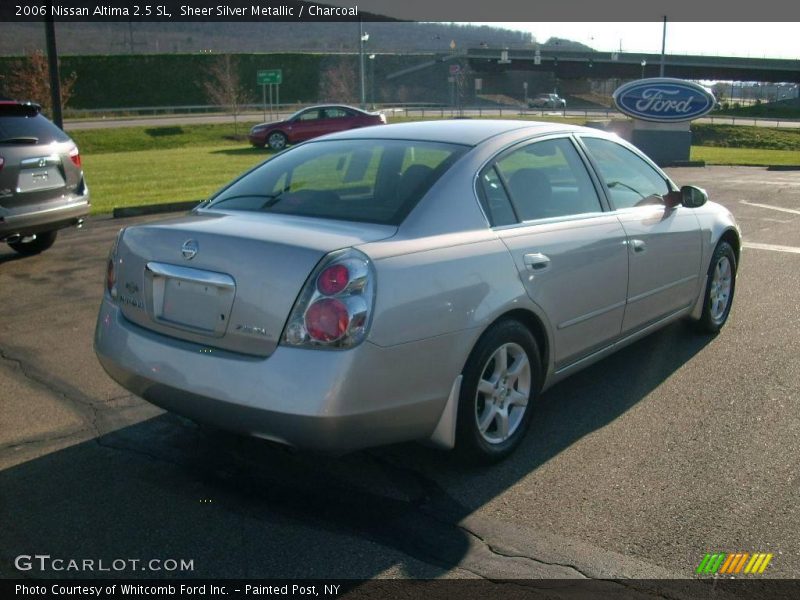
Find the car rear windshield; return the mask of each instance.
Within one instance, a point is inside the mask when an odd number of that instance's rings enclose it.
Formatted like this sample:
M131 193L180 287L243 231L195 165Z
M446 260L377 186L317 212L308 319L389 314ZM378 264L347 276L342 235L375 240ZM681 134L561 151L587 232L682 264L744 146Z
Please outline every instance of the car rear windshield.
M0 144L19 143L27 143L44 145L56 142L64 142L70 139L65 133L40 114L30 116L30 112L26 112L9 107L5 109L0 108Z
M469 147L459 145L417 141L368 139L364 140L333 140L308 143L280 154L245 175L211 198L206 208L216 207L227 210L244 210L396 225L400 224L431 186Z

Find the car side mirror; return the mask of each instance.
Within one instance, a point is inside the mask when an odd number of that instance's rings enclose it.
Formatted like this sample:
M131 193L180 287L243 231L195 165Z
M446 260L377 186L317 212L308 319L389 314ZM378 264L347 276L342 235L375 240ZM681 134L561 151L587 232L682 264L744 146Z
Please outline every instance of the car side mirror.
M708 196L705 190L694 186L682 186L680 191L681 197L681 204L688 208L698 208L704 205L708 201Z

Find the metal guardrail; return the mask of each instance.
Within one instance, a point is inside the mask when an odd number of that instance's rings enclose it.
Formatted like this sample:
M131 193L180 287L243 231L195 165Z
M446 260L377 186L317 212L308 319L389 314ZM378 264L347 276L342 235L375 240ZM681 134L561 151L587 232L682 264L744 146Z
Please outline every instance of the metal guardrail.
M555 116L596 119L628 118L614 109L591 108L541 109L504 106L467 106L457 107L434 103L404 103L400 104L376 104L370 106L371 110L378 110L390 115L401 116L405 118L414 117L464 118L471 117L496 116L500 118L520 116ZM87 119L166 117L196 115L215 115L232 118L230 112L213 105L186 105L184 106L131 107L96 109L70 109L65 113L68 119ZM779 128L783 125L790 127L800 127L800 119L728 116L711 114L701 118L704 123L719 124L769 126ZM283 118L308 105L283 104L266 117L276 119ZM264 116L263 105L247 104L239 117L250 120Z

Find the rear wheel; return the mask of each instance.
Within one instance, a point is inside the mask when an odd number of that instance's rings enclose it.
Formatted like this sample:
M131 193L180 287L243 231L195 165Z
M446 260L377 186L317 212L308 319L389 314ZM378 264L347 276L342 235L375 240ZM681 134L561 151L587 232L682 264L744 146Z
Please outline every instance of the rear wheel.
M717 333L724 325L728 318L732 305L735 288L736 274L737 267L735 254L731 246L726 241L721 241L717 246L711 259L704 299L702 316L697 324L699 330L709 333Z
M24 255L32 255L40 253L50 248L56 240L57 235L57 231L48 231L25 237L18 241L8 242L9 246L18 253Z
M482 336L470 356L463 372L463 379L459 403L456 449L471 462L489 463L499 461L511 454L521 441L530 424L532 410L531 403L540 390L542 378L540 354L534 337L525 326L514 320L500 321Z
M281 150L285 148L288 142L288 138L284 133L280 132L273 132L268 136L267 143L271 149L277 151Z

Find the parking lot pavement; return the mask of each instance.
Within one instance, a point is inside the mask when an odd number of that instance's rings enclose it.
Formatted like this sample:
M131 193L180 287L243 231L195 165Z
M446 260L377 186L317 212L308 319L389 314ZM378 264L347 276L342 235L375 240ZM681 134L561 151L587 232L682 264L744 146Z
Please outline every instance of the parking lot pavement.
M91 351L94 321L101 294L106 253L118 227L143 220L91 219L85 229L65 231L50 252L21 260L4 247L0 251L0 467L1 577L13 576L13 558L19 554L45 553L62 557L192 559L195 570L180 575L200 577L690 577L705 552L774 552L768 573L776 577L800 577L800 409L800 254L786 248L800 248L800 172L769 172L763 169L712 167L670 170L676 182L702 185L740 219L746 241L731 319L719 337L699 336L677 323L552 388L539 400L530 434L513 458L491 468L466 468L447 454L410 443L333 458L296 453L264 442L213 432L155 408L123 391L104 374ZM160 576L160 572L122 572L126 575Z

